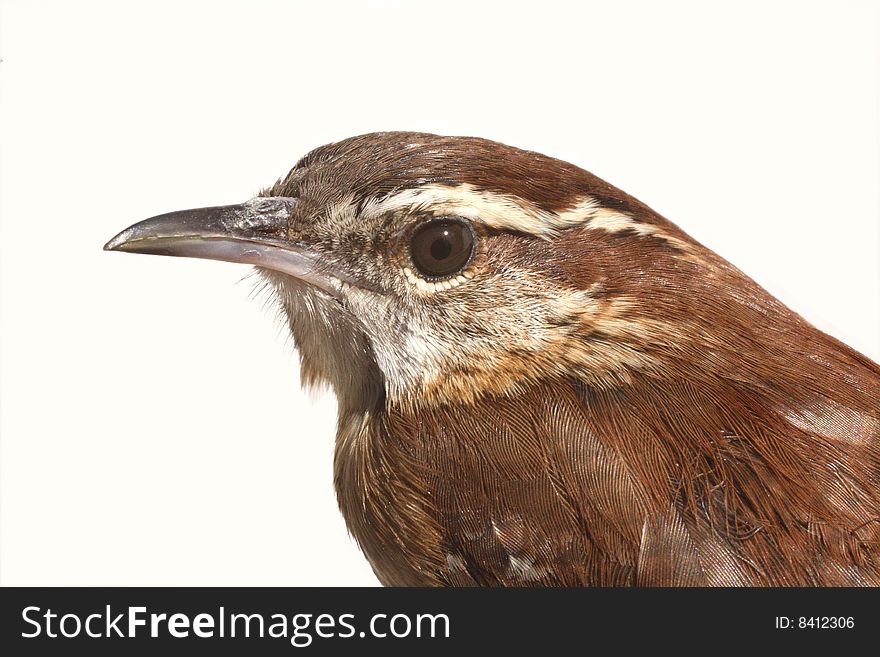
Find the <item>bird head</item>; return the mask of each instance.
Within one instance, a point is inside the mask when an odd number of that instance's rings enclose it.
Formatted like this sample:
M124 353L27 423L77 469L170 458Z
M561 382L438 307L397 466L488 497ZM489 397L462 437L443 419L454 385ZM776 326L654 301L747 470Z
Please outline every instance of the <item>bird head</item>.
M646 250L674 256L687 253L685 237L637 202L580 169L554 159L482 139L441 137L414 133L378 133L353 138L312 151L272 187L244 204L168 213L133 225L111 240L105 248L120 251L217 259L253 264L278 294L301 356L304 382L330 382L342 401L357 405L373 402L377 395L404 406L472 401L480 395L515 392L538 378L576 373L596 382L620 380L636 370L656 368L643 344L645 327L634 326L639 297L634 289ZM653 223L638 222L626 209L647 211ZM631 275L621 280L627 265Z
M217 259L255 265L281 302L301 357L304 383L330 383L343 405L362 409L380 401L411 409L440 404L471 403L484 395L514 395L541 380L568 376L603 390L623 385L636 376L663 377L682 363L702 362L713 371L724 353L735 353L750 341L740 329L754 324L748 314L786 311L738 271L643 204L586 171L555 159L483 139L394 132L368 134L318 148L301 159L288 175L244 204L166 213L131 226L106 244L108 250Z

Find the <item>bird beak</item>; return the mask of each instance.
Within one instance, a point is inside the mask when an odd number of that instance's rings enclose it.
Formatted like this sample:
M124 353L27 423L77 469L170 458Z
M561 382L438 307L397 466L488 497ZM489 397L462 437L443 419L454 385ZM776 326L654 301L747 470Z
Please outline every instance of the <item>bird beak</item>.
M350 276L337 267L330 267L317 252L305 244L287 240L290 215L297 199L284 197L258 197L241 204L193 209L164 214L136 223L118 234L104 246L104 250L183 257L202 258L254 265L289 274L334 295L339 291L338 280L355 283Z

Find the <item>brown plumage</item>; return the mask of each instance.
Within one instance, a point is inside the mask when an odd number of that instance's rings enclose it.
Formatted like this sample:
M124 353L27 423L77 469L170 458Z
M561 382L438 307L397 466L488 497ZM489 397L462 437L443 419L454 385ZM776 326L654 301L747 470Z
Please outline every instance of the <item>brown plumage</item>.
M331 384L340 404L335 470L338 497L346 522L384 585L880 585L880 366L812 326L728 263L643 204L585 171L551 158L480 139L409 133L376 133L325 146L309 154L283 179L248 204L166 215L135 225L107 244L110 249L223 259L256 264L282 304L301 355L304 382Z

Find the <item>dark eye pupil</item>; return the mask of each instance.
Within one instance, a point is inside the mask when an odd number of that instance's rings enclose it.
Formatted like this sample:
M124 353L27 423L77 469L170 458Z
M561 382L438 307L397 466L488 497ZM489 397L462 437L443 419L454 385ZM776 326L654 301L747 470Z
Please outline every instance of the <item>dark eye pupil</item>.
M473 254L475 238L471 226L464 221L453 218L444 218L426 221L413 232L410 243L410 253L413 264L420 274L429 279L449 278L458 274L469 264Z
M430 251L433 258L437 260L443 260L449 257L452 252L453 246L444 234L444 237L435 240L431 245Z

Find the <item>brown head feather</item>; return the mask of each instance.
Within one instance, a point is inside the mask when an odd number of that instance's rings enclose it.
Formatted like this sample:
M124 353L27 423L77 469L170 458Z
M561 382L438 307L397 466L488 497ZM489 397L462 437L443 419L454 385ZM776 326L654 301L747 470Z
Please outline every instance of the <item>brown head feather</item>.
M388 132L366 134L322 146L310 152L270 191L273 196L300 196L303 182L310 186L314 172L319 172L322 179L353 194L359 203L432 183L452 185L469 184L481 189L508 194L524 199L549 212L560 212L572 206L585 194L597 198L603 206L644 215L646 219L658 216L641 202L583 169L554 158L477 137L452 137L413 132Z

